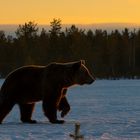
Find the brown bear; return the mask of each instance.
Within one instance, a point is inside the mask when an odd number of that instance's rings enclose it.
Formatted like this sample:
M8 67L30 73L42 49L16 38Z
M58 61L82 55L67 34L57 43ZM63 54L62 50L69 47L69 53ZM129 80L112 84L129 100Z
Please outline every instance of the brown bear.
M15 104L19 105L21 117L21 121L25 123L36 123L36 121L35 120L31 120L32 113L36 102L41 101L43 102L42 105L45 116L48 118L51 123L62 123L65 121L63 120L58 120L57 117L57 110L61 111L61 117L63 117L69 112L70 108L70 106L66 98L66 94L67 90L70 86L76 85L91 84L94 80L94 79L86 67L83 60L79 61L78 61L67 63L50 63L49 65L45 66L25 66L17 69L9 74L5 80L1 88L0 95L0 124L6 116L11 110Z

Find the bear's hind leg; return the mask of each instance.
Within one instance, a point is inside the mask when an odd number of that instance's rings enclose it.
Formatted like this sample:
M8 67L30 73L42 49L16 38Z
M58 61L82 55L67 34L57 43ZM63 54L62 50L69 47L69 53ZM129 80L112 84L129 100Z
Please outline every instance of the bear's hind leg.
M1 102L0 105L0 124L1 124L3 120L6 116L11 110L15 104L14 103L6 102Z
M33 104L19 104L21 117L21 121L24 123L37 123L37 121L35 120L31 120L31 117L34 109L35 103L31 103Z

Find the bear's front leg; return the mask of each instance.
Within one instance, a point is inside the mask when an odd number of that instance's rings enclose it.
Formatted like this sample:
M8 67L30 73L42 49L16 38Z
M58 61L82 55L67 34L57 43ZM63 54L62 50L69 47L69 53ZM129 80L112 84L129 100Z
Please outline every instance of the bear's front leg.
M63 97L60 102L59 105L58 110L61 111L62 111L61 114L62 119L65 115L67 115L70 110L70 106L66 98L67 97Z
M45 116L48 118L51 123L61 124L64 123L64 120L58 120L57 117L57 108L55 104L51 102L50 104L47 100L47 102L45 101L43 101L43 108Z

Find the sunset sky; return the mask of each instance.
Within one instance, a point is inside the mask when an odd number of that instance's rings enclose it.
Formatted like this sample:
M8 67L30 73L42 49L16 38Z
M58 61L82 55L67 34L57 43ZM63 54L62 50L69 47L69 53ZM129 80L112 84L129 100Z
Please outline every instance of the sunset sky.
M133 23L140 24L140 0L0 0L0 24L21 24L30 21L34 21L39 24L49 24L50 22L54 18L59 18L61 19L63 24L83 24L104 23Z

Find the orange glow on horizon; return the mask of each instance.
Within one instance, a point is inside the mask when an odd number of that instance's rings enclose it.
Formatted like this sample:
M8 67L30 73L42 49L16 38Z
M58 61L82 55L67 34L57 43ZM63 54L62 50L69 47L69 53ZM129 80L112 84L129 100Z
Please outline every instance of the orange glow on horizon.
M140 7L139 9L140 1L138 0L116 0L118 1L110 0L73 0L69 1L65 0L16 0L3 0L2 2L1 0L0 11L0 24L22 24L29 21L34 21L39 24L49 24L52 19L55 18L59 18L61 19L63 24L84 24L103 23L133 23L140 24Z

